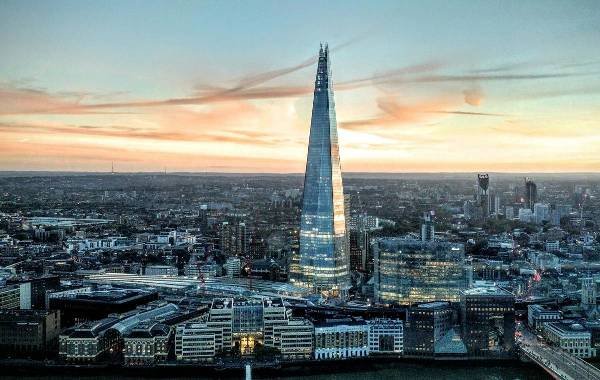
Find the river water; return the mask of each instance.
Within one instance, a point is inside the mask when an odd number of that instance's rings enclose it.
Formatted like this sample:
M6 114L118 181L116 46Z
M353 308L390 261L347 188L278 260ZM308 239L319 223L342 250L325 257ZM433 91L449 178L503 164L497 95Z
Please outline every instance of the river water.
M467 363L382 363L372 364L367 367L348 366L345 362L340 362L339 365L306 369L286 370L285 374L275 371L262 372L253 370L253 379L311 380L388 380L395 379L418 380L440 380L444 379L453 380L463 379L474 380L516 380L551 379L545 372L532 364L523 364L516 362L510 362L486 365ZM110 380L114 379L129 380L145 380L154 378L169 379L244 379L243 372L213 373L209 374L198 368L197 373L188 373L184 376L171 376L167 373L139 376L125 376L117 374L98 376L57 375L21 376L0 376L1 379L18 380L39 380L43 379L58 380L73 380L77 379L94 380Z

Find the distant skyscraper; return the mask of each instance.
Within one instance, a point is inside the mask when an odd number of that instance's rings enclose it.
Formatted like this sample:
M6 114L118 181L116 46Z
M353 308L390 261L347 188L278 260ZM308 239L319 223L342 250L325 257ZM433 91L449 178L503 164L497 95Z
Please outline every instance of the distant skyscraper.
M477 199L479 207L481 207L481 210L483 218L487 218L490 213L490 203L489 190L488 192L489 186L489 174L478 174Z
M537 186L534 181L530 178L525 178L525 197L524 199L525 203L525 207L528 208L533 211L534 210L534 206L537 201Z
M423 242L428 241L433 241L435 238L435 230L434 219L435 215L433 210L428 212L425 212L423 216L424 220L423 224L421 226L421 239Z
M335 297L349 287L349 255L346 228L344 198L340 164L336 119L328 47L320 48L316 79L305 177L300 232L299 263L294 266L291 281L298 285L310 288L315 292L322 292Z

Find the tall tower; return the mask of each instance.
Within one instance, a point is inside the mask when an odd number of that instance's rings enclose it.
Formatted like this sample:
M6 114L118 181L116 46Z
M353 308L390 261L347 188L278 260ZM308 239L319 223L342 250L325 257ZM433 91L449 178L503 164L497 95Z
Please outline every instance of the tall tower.
M533 180L533 179L529 178L525 178L525 206L533 211L534 210L534 206L537 201L537 186Z
M421 240L424 242L431 241L435 241L435 229L434 220L435 214L433 210L423 213L423 223L421 226Z
M488 192L489 186L489 174L478 174L477 183L477 199L481 208L483 219L489 217L490 211L490 205L489 190Z
M346 232L345 210L339 153L336 117L331 75L328 46L320 47L315 85L308 151L304 183L303 203L301 217L299 260L292 270L291 280L294 284L312 289L313 292L332 297L343 296L350 285L349 268L349 256Z
M597 293L595 281L592 277L581 278L582 283L581 306L586 310L596 307L596 303Z

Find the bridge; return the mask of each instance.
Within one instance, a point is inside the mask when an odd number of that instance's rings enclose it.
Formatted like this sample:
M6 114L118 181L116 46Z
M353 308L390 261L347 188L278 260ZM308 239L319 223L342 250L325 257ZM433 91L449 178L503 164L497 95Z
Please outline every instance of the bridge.
M600 379L600 369L597 368L581 359L574 356L558 348L551 347L541 342L529 340L523 340L519 342L519 347L522 354L537 364L555 379L560 380L595 380Z

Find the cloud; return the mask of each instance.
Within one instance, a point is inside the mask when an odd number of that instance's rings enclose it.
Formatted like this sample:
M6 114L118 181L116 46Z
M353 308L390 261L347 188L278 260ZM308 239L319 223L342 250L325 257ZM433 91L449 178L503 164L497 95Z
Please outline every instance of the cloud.
M480 86L475 85L463 91L464 99L465 103L466 103L473 106L479 106L482 102L484 98L484 95L482 90Z
M468 116L481 116L498 117L507 115L490 113L461 111L452 109L457 106L455 101L448 97L433 98L409 104L400 104L394 96L386 96L377 99L377 106L383 113L371 118L346 121L341 123L341 127L350 130L363 130L370 129L374 126L384 126L415 123L421 122L430 119L437 114Z

